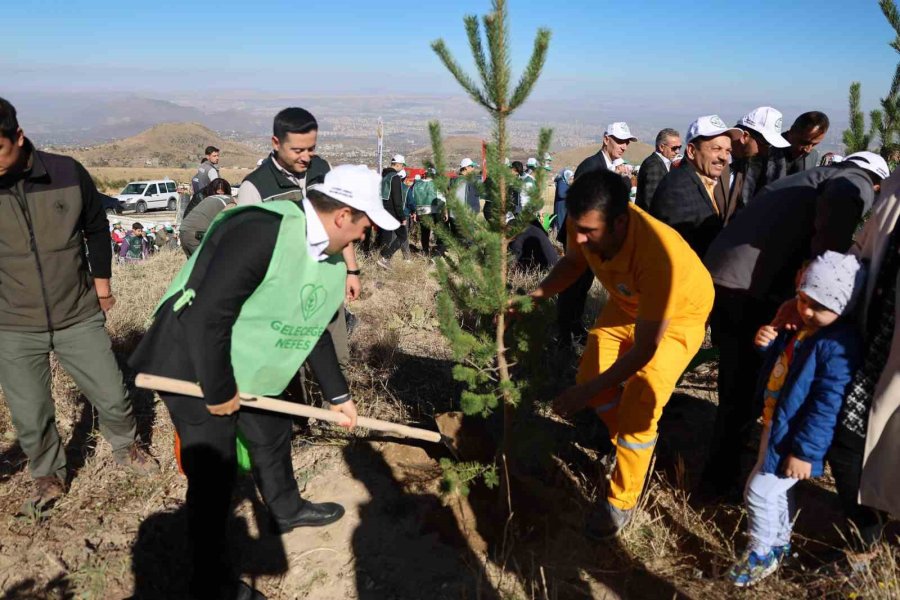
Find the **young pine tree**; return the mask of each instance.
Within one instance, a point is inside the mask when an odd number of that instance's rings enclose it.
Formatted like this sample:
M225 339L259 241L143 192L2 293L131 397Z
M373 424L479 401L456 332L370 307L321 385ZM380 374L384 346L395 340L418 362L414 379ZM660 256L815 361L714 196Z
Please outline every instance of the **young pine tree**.
M518 81L513 87L509 53L510 48L506 0L494 0L492 12L483 17L484 39L478 17L466 16L464 22L470 48L478 71L477 80L464 71L441 39L431 45L442 62L471 98L488 112L493 122L492 138L486 149L487 179L478 182L479 196L487 201L486 219L481 219L457 199L458 186L466 185L465 181L448 182L439 123L430 123L433 159L437 171L436 186L444 191L453 226L439 231L450 251L437 265L437 276L441 285L438 308L441 330L450 342L456 363L453 372L454 378L464 384L460 405L465 413L487 415L498 409L503 411L503 431L501 445L501 467L507 460L514 412L529 382L512 380L511 369L520 356L530 350L528 334L518 335L519 343L507 347L508 308L517 298L509 283L510 261L509 244L535 217L543 205L544 173L541 168L536 171L536 183L526 207L512 207L512 191L521 192L521 183L506 164L508 141L507 120L525 101L533 89L545 62L550 39L549 29L538 29L529 63ZM496 469L466 463L453 467L444 462L446 479L455 489L465 490L469 481L483 474L488 484L497 482ZM551 130L541 130L537 156L542 157L549 149Z

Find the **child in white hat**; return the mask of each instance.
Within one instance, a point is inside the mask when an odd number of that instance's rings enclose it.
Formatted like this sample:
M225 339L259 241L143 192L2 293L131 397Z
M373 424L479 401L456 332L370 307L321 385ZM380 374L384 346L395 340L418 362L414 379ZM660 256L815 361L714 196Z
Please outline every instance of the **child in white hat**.
M767 352L763 372L769 374L757 393L764 406L761 419L764 426L757 463L750 476L745 490L749 542L745 553L727 575L737 587L753 585L774 572L789 553L794 514L793 487L799 480L822 476L825 456L831 444L845 393L862 357L862 342L856 325L845 318L864 284L864 270L855 256L828 251L812 262L804 273L797 291L797 306L803 325L798 331L777 331L770 325L763 326L756 335L756 345Z

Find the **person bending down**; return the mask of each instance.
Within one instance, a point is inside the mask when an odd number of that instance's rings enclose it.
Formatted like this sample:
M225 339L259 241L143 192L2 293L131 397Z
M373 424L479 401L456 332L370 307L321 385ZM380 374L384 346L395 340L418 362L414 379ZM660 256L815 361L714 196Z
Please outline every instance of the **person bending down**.
M629 189L621 176L611 171L592 171L576 179L566 197L568 238L566 253L531 295L536 301L552 297L575 283L588 267L607 290L610 297L588 336L575 384L554 400L554 408L563 417L591 406L606 424L615 452L609 491L587 523L587 534L597 538L616 536L629 521L642 490L657 439L657 424L678 380L702 344L705 334L705 325L713 304L713 286L710 276L695 253L675 230L655 219L629 202Z

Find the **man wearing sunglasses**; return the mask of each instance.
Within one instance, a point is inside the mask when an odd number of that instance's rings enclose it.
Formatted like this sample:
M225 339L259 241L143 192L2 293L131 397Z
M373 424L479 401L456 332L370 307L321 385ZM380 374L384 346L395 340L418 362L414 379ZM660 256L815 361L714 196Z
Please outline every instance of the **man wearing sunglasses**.
M637 186L636 203L639 207L645 210L649 210L649 202L653 197L654 192L662 179L670 171L672 162L676 155L680 153L682 146L682 141L679 132L670 128L664 128L656 135L656 151L643 161L639 169Z

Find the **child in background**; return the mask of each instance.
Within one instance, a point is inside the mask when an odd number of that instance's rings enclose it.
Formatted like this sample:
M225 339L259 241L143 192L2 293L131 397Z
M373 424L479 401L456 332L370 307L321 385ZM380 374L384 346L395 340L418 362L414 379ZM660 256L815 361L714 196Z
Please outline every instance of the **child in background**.
M746 485L745 498L748 515L749 544L744 554L727 575L738 588L753 585L774 572L789 553L794 513L793 487L798 481L822 475L824 458L832 440L845 392L862 356L861 340L856 325L841 317L848 314L857 293L863 286L863 271L856 257L829 251L811 263L801 279L797 294L797 305L803 324L799 331L777 331L767 324L759 330L755 342L758 347L767 351L758 393L764 401L762 420L764 427L760 443L759 457Z
M128 262L133 263L142 261L148 257L150 244L144 232L143 225L139 222L135 222L132 227L132 231L127 234L121 246L119 257L120 262Z

